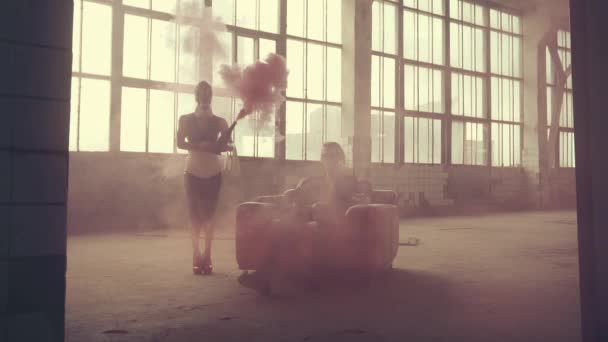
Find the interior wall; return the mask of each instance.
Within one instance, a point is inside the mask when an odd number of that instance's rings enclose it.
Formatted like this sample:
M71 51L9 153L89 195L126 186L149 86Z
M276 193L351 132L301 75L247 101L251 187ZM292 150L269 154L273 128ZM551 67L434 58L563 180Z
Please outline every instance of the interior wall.
M73 152L70 156L70 166L68 220L68 231L73 234L92 232L144 231L170 229L187 229L188 222L183 182L184 156L136 153L93 153ZM391 189L398 193L402 216L423 215L441 215L459 213L474 213L478 210L506 210L533 209L523 200L526 190L523 169L429 165L405 165L401 167L373 164L363 177L370 180L376 189ZM242 159L241 164L241 176L236 180L226 179L221 204L218 210L218 229L228 229L232 226L234 205L261 195L278 193L295 186L302 177L323 174L319 162L308 162ZM571 183L564 181L574 174L565 172L561 179L566 179L559 185L568 190Z

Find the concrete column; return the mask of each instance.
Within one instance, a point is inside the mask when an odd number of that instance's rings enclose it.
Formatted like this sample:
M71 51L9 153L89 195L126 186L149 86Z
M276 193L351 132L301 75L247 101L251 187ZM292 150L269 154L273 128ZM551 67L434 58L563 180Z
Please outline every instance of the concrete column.
M64 312L66 255L66 194L68 170L68 139L70 104L71 53L73 2L66 0L5 0L0 2L0 252L0 341L64 341Z
M608 341L608 211L606 207L608 195L608 160L606 156L606 146L608 146L608 116L606 116L606 80L608 80L608 46L605 41L608 34L608 2L604 0L571 0L571 20L573 68L574 116L576 147L576 172L580 277L582 328L584 342Z
M549 188L546 157L547 132L546 127L547 123L546 118L547 105L546 86L546 59L545 52L547 35L555 35L558 28L566 28L568 19L568 9L566 1L560 0L551 3L547 2L535 7L531 7L523 16L523 45L522 49L523 57L523 142L522 165L525 173L526 195L530 207L542 207L548 199L550 189Z
M366 175L371 161L371 136L370 132L371 118L371 47L372 29L371 0L348 0L342 2L342 39L343 43L342 58L342 127L343 145L347 151L347 158L351 158L353 169L358 176Z
M546 109L546 94L545 87L538 87L545 79L545 53L540 47L544 36L550 28L550 19L541 9L537 8L523 15L523 46L522 50L523 56L523 140L522 163L525 173L526 191L527 199L531 207L541 207L540 185L542 152L541 142L543 135L545 122L543 114Z

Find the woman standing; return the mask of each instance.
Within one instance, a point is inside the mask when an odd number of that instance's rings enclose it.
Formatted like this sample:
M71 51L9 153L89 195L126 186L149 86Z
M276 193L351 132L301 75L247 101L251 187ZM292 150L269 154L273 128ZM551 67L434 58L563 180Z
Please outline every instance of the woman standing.
M212 88L209 83L202 81L196 86L195 97L197 104L195 112L181 116L178 123L177 140L177 147L188 151L185 168L184 181L189 207L189 211L192 228L193 274L208 274L212 272L211 253L211 248L213 236L212 220L216 209L221 183L221 176L222 166L219 156L222 152L233 149L230 145L218 146L217 141L220 134L228 129L228 125L225 119L214 115L211 108ZM201 228L205 234L204 254L200 253L199 242Z

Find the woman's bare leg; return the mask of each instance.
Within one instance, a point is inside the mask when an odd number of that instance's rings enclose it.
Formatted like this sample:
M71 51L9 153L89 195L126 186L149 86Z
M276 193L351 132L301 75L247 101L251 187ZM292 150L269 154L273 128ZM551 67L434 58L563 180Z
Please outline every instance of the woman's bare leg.
M203 225L204 229L205 237L205 241L203 257L204 260L209 261L211 258L211 251L212 243L214 235L214 231L213 226L211 222L208 222Z
M191 240L192 240L193 260L193 265L195 266L199 266L200 258L201 260L200 248L199 244L200 236L201 225L193 221L192 225Z

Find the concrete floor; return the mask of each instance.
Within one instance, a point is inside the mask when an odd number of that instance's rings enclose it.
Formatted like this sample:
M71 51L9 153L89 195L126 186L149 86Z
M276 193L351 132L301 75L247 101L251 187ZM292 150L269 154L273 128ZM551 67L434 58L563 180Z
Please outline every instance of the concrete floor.
M369 288L347 289L331 286L318 293L300 293L279 299L267 299L238 284L236 278L240 273L235 264L234 241L227 232L220 235L214 253L215 274L207 277L191 275L188 235L182 232L163 235L80 236L69 238L68 253L66 339L73 342L95 341L343 341L525 341L580 342L578 267L575 212L536 212L487 216L408 220L401 223L401 241L406 243L410 236L420 239L420 245L401 247L392 273L375 281Z

